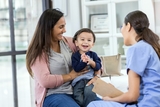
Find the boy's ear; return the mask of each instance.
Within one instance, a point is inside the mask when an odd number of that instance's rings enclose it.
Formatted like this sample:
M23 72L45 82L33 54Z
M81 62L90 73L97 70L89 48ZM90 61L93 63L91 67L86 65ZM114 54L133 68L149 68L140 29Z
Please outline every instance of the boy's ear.
M75 40L75 44L77 47L77 40Z

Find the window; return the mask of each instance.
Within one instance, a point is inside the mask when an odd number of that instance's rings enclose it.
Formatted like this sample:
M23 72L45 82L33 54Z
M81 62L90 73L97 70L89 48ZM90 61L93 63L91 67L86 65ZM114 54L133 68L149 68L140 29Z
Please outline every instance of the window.
M1 66L0 67L1 71L0 72L0 94L4 97L0 97L0 107L34 107L31 102L34 102L32 98L31 97L30 81L30 77L28 72L26 68L25 60L25 56L29 41L32 36L40 14L41 14L42 10L42 0L0 0L0 52L0 62Z

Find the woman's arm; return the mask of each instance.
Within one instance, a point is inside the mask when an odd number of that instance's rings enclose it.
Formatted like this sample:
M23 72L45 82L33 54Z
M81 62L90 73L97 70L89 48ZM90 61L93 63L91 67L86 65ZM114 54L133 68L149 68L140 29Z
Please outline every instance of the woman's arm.
M34 79L36 79L41 86L47 88L55 88L62 85L63 83L68 82L72 80L78 76L83 74L87 72L88 72L88 70L84 70L78 73L73 70L68 74L62 75L56 75L50 74L49 67L48 69L48 64L45 60L45 58L43 55L41 59L38 58L40 57L37 58L35 62L31 67L32 70L34 75Z
M133 71L131 70L129 70L128 73L129 89L128 92L125 93L117 97L113 98L107 97L108 96L104 97L103 96L103 100L116 101L116 102L127 103L136 102L139 96L140 81L140 76Z
M31 67L34 77L34 79L36 79L39 84L43 87L48 88L54 88L59 86L63 84L63 80L62 75L54 75L50 74L49 68L48 67L48 63L46 62L45 55L43 55L40 59L38 56L34 63Z
M84 68L86 69L81 70L83 71L77 72L76 73L73 69L69 74L63 75L62 74L63 81L66 82L70 81L81 75L86 74L84 73L88 72L88 69Z

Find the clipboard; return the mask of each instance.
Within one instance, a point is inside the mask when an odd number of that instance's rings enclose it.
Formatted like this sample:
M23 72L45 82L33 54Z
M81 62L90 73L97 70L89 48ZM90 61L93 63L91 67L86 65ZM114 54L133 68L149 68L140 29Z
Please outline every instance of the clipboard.
M99 78L95 81L94 86L92 90L94 92L99 95L103 97L108 96L112 98L119 96L124 93L115 87L110 83L108 83Z

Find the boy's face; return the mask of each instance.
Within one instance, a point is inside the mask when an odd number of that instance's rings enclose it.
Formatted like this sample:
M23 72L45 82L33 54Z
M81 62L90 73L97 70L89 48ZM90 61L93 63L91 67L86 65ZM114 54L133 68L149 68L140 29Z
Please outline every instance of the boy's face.
M77 45L81 54L87 52L91 49L94 44L94 39L92 33L84 32L81 33L81 34L77 36L77 40L75 41L76 47Z

